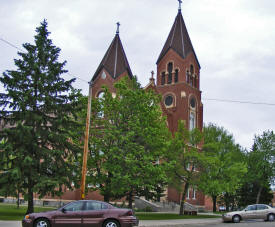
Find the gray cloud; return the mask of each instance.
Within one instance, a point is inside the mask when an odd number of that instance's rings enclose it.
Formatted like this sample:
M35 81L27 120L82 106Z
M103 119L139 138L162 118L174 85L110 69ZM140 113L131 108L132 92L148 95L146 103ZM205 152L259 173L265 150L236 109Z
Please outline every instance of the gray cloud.
M67 68L71 74L86 80L76 80L75 87L83 89L83 94L87 94L88 85L85 81L90 80L112 40L115 34L117 20L121 23L120 36L133 73L137 75L144 87L149 79L151 70L156 70L155 63L167 37L177 13L178 4L176 0L149 0L120 0L114 1L90 0L51 0L47 1L37 0L11 0L9 1L0 1L0 24L1 28L0 37L20 47L22 43L32 42L35 34L35 29L44 18L48 19L49 27L54 44L62 49L60 59L68 61ZM201 87L203 99L212 98L275 103L274 75L275 67L275 41L275 1L265 0L193 0L183 2L182 10L186 25L201 66ZM204 122L215 122L229 130L234 136L237 142L245 147L250 148L253 142L254 134L261 134L263 130L275 129L274 117L275 113L275 106L270 106L230 103L204 100ZM0 41L0 72L13 68L13 59L18 57L16 54L17 50ZM67 74L65 78L71 78ZM4 88L0 87L0 93Z

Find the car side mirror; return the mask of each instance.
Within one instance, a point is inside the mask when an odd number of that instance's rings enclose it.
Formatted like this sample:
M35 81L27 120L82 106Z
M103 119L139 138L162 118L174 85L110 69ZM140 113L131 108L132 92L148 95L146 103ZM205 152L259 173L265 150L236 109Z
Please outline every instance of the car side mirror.
M248 209L245 209L245 213L247 210Z
M66 213L66 209L64 208L63 207L61 211L63 212L61 213Z

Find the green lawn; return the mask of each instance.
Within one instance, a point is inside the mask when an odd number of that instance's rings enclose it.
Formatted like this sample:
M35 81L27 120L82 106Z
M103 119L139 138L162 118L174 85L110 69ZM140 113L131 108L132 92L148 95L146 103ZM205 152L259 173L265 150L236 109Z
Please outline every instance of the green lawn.
M17 205L12 204L8 204L0 203L0 220L21 220L24 218L27 208L26 206L22 205L21 204L18 210L16 206ZM38 212L52 210L55 208L43 207L36 207L34 208L35 212Z
M178 214L170 213L164 213L144 212L136 212L135 214L139 219L140 220L157 220L186 219L190 219L211 218L216 218L220 216L208 215L201 215L193 216L189 215L179 216ZM21 205L18 210L16 206L17 205L0 203L0 220L15 220L19 221L23 219L25 215L27 208L26 206L22 205ZM35 207L35 212L38 212L52 210L56 208L42 207Z
M194 219L211 218L218 218L221 216L211 215L185 215L181 216L175 213L163 213L145 212L136 212L135 214L139 219L140 220L163 220L180 219Z

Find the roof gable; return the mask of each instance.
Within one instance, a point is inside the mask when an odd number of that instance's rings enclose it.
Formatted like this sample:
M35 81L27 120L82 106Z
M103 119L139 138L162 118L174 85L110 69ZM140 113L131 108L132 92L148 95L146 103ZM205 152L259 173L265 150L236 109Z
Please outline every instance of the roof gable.
M101 62L98 67L92 79L93 82L96 79L103 68L111 75L113 79L119 78L118 77L126 71L131 79L133 75L131 70L125 53L118 33L117 33L111 43Z
M157 63L157 65L160 61L169 50L171 48L183 58L187 58L185 57L191 52L193 52L195 56L197 62L200 68L200 65L192 45L191 39L190 38L186 27L180 9L175 19L175 21L170 32L163 48L158 58Z

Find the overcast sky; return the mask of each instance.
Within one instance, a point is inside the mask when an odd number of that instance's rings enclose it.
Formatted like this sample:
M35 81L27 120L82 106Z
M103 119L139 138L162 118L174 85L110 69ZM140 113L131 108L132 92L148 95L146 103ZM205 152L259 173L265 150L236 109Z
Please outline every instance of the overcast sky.
M275 130L275 79L275 0L184 0L182 6L182 12L188 31L201 66L201 81L202 99L204 106L204 123L212 122L225 128L234 135L236 142L247 149L251 148L255 134L259 135L265 130ZM138 76L140 82L144 86L148 83L151 70L156 71L156 61L166 40L178 10L178 0L46 0L0 0L0 72L14 68L13 59L18 57L16 49L5 43L3 39L20 48L25 42L33 43L36 28L44 18L48 20L48 28L51 33L50 37L55 45L61 48L60 60L68 60L66 67L70 73L65 79L69 79L73 75L79 78L74 86L81 89L86 96L89 85L85 82L90 80L103 57L115 34L117 21L121 23L120 36L133 73ZM272 104L274 105L259 105L214 101L208 99L218 99ZM0 87L0 92L4 90Z

